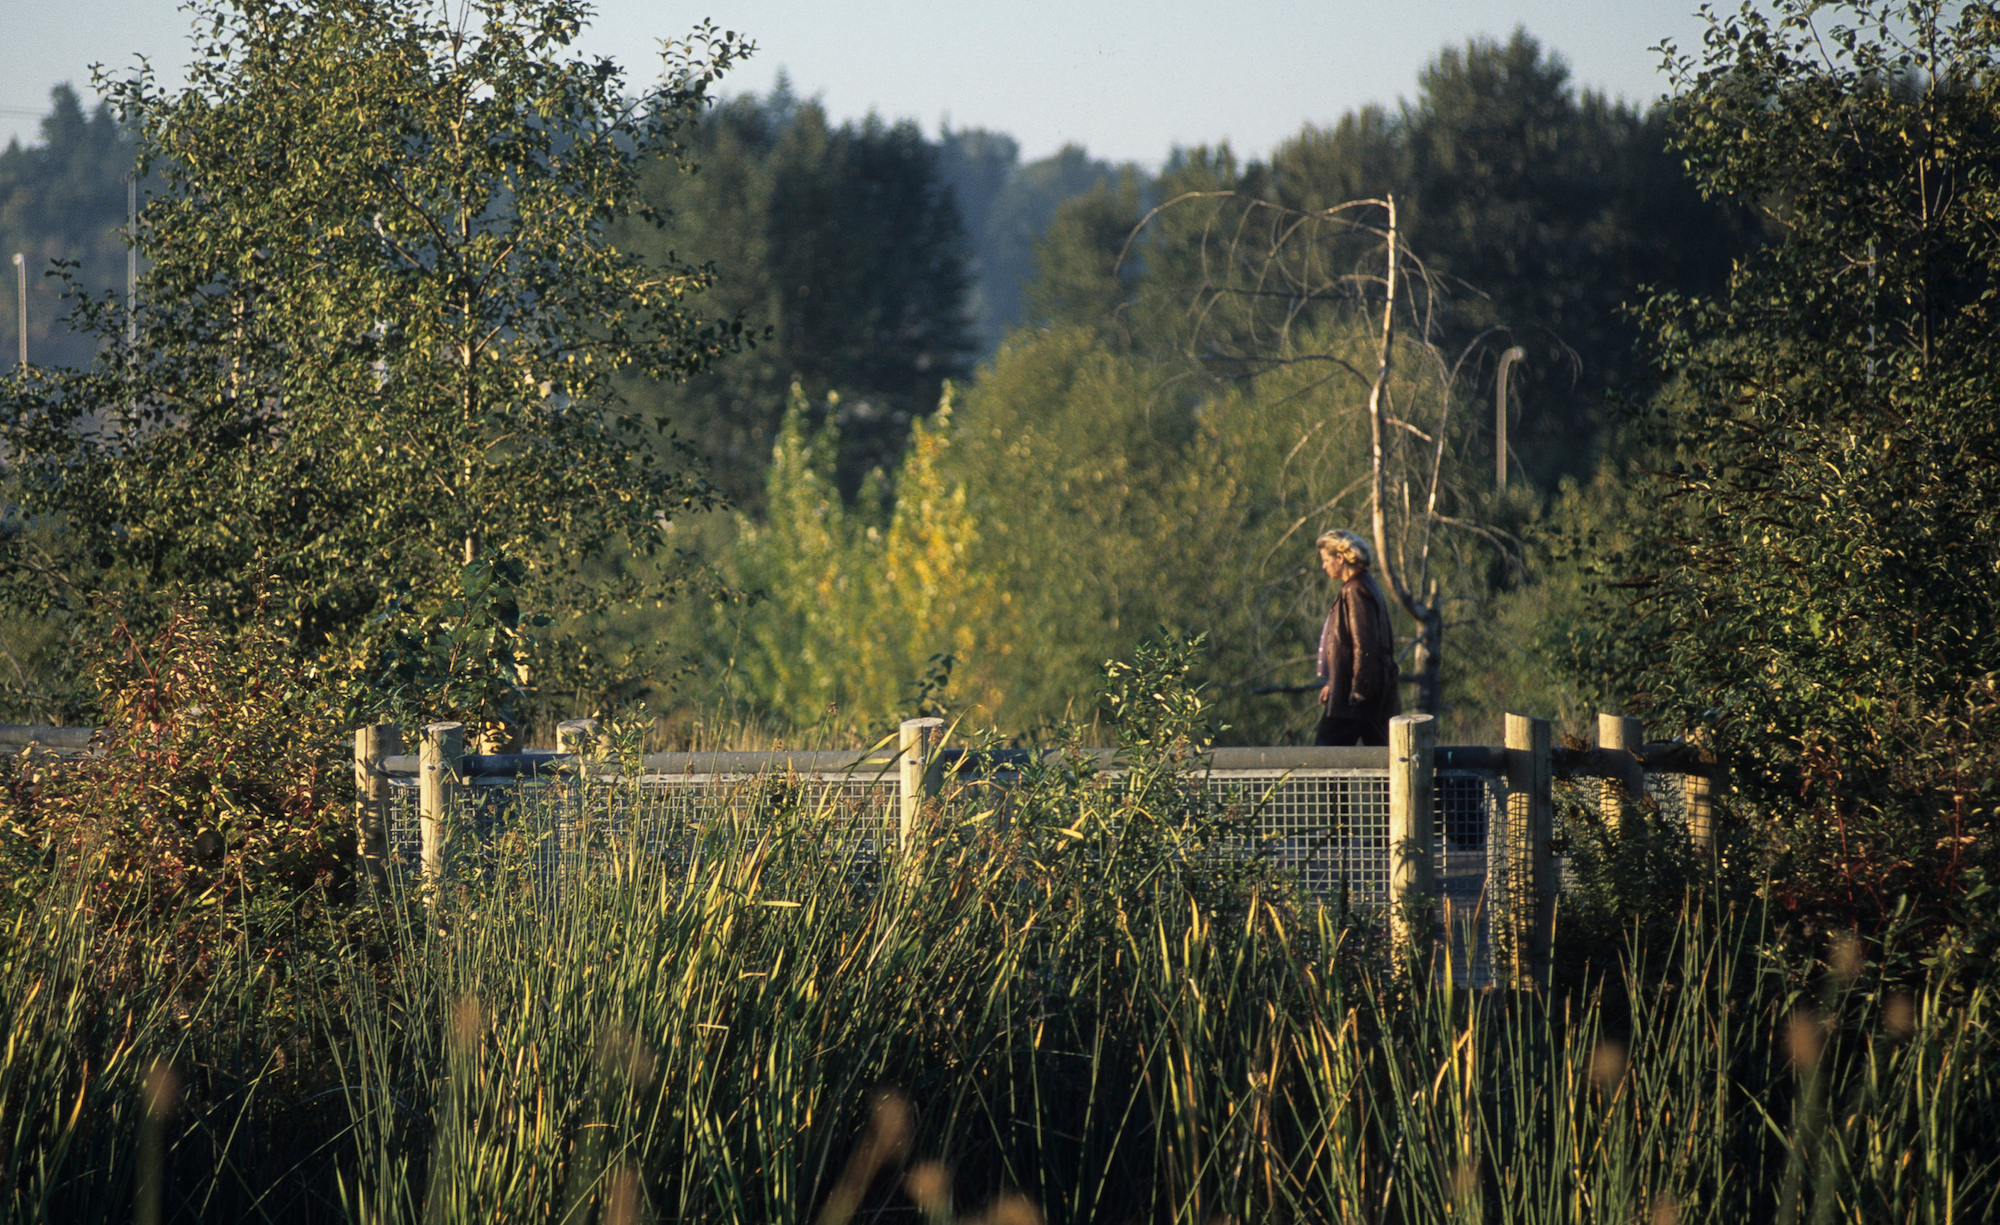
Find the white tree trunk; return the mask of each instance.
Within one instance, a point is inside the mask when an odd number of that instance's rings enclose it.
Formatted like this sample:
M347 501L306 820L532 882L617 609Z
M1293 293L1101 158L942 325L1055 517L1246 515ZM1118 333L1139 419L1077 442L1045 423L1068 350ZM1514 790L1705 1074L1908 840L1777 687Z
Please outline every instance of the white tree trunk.
M1385 246L1385 293L1376 372L1369 391L1368 404L1372 453L1370 506L1376 569L1393 597L1416 624L1416 640L1411 660L1417 680L1413 704L1415 712L1434 715L1438 712L1442 656L1442 611L1436 597L1421 602L1410 588L1387 547L1386 498L1385 415L1394 353L1395 317L1401 283L1399 265L1399 233L1395 198L1392 194L1385 199L1388 218Z

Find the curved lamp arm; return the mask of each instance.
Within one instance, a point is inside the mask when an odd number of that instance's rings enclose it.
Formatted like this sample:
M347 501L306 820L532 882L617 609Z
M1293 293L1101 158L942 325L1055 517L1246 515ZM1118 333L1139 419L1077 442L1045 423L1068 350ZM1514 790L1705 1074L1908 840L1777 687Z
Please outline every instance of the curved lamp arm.
M1508 462L1508 444L1507 440L1509 379L1512 365L1528 356L1523 348L1517 346L1508 348L1501 356L1497 377L1496 418L1496 492L1504 494L1507 482Z

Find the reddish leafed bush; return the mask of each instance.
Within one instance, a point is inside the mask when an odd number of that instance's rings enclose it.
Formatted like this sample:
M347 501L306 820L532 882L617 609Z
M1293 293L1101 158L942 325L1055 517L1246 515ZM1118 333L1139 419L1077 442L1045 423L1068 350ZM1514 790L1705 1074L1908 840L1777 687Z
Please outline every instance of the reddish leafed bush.
M147 926L166 935L182 970L200 977L215 954L244 944L254 956L283 955L301 923L311 921L347 863L352 837L352 778L339 745L338 707L324 698L270 630L257 626L225 637L199 608L182 606L156 631L142 636L121 620L91 666L107 716L90 754L73 758L35 750L0 762L0 816L16 849L36 856L47 871L85 874L94 911L103 923Z

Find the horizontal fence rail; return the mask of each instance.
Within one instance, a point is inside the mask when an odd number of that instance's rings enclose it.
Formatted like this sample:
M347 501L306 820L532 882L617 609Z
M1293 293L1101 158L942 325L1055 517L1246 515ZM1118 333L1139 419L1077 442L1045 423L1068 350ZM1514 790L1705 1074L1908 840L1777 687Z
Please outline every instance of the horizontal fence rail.
M64 727L32 725L0 724L0 755L17 754L30 749L40 749L63 754L77 753L91 749L97 742L98 729L82 727Z
M900 750L856 751L774 751L653 752L637 759L643 777L679 777L697 775L732 775L794 771L806 774L860 772L872 769L894 772L903 755ZM1283 771L1325 769L1387 769L1387 749L1362 747L1215 748L1189 758L1186 765L1195 772ZM932 754L944 775L984 775L1057 761L1065 754L1078 755L1104 772L1123 769L1116 749L1102 748L1059 750L979 750L944 748ZM463 756L461 773L473 779L548 776L594 767L608 776L615 768L586 755L548 750L510 754ZM1436 750L1439 767L1495 771L1505 769L1506 750L1487 746L1442 746ZM393 776L415 776L421 767L418 754L398 754L381 758L380 769Z

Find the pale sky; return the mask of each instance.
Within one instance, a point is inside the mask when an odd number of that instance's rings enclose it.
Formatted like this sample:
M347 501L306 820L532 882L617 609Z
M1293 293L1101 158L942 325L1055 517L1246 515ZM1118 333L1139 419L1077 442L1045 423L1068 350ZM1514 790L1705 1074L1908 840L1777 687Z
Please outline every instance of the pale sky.
M1442 46L1482 34L1502 39L1518 24L1565 57L1577 83L1641 102L1665 91L1654 46L1666 37L1690 52L1699 46L1698 0L1275 0L1111 2L1104 0L862 0L705 0L698 4L598 0L598 17L580 47L619 60L632 81L657 75L657 40L684 33L703 17L750 35L761 49L725 82L724 93L765 92L783 68L800 96L820 96L836 121L877 112L889 119L913 118L934 135L941 122L1010 133L1028 161L1075 141L1098 157L1157 166L1173 147L1228 141L1241 156L1260 156L1308 122L1326 123L1367 102L1389 105L1414 93L1416 73ZM0 139L35 140L51 86L69 80L89 102L90 63L124 70L145 54L164 83L174 83L188 54L188 19L173 0L0 0Z

